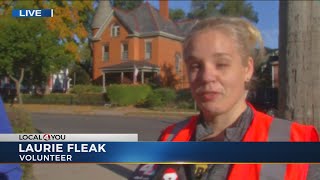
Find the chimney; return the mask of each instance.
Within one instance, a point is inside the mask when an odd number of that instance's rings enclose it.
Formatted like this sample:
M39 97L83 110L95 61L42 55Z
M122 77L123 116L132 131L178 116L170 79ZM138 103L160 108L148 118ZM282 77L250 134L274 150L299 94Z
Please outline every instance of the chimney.
M169 4L168 0L159 0L159 7L160 7L159 11L161 16L167 19L169 19Z

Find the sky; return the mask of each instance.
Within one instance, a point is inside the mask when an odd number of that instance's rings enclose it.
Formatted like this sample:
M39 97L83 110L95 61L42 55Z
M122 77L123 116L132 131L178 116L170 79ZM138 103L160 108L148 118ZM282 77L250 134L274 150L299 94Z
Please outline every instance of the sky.
M278 0L263 0L265 1L257 0L250 0L246 2L248 2L252 4L254 9L258 14L259 21L256 25L256 27L260 30L266 47L273 48L278 48L278 36L279 32L278 28L279 24L278 22L279 4ZM189 12L191 7L191 0L169 0L169 8L176 9L176 8L180 8L184 10L185 12ZM159 4L158 0L148 0L148 2L158 9Z

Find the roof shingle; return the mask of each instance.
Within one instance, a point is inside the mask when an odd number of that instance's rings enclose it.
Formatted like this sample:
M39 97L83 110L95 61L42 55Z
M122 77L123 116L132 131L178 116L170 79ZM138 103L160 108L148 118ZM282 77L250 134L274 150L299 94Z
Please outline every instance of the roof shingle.
M101 69L106 70L124 69L134 69L135 65L138 68L142 68L146 67L156 69L160 68L158 66L149 62L145 60L137 60L139 61L133 60L129 60L118 64L106 66L101 68Z
M186 35L191 28L188 28L188 26L195 22L196 21L194 21L187 23L181 23L177 24L170 19L167 19L161 16L158 10L153 7L147 2L146 3L142 3L140 6L133 10L129 12L124 12L121 10L114 8L115 12L115 14L124 24L126 26L133 32L136 32L142 34L142 33L159 32L163 32L171 34L176 36L183 37Z

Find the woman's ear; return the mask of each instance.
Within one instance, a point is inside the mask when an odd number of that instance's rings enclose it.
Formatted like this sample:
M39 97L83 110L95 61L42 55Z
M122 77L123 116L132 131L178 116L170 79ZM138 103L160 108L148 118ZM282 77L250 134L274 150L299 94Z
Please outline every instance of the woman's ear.
M248 60L246 71L246 80L249 81L250 81L251 77L252 78L254 71L254 61L252 57L249 57Z

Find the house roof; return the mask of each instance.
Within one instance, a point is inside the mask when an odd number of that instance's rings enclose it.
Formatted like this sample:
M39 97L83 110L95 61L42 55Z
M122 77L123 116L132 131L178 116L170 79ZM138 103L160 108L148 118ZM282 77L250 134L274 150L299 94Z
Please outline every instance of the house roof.
M175 22L160 15L159 10L156 9L147 2L145 2L138 7L130 11L124 11L117 8L113 8L113 13L125 27L126 27L130 34L128 35L142 37L147 36L153 36L157 35L164 36L178 40L183 40L186 35L197 22L196 20L192 20L181 22ZM94 39L100 39L97 35L101 36L102 33L97 33ZM104 31L105 25L98 31Z
M91 25L92 28L100 28L103 24L106 19L107 19L108 15L112 10L111 6L109 1L100 1L97 10L93 19L93 23Z
M181 36L182 32L181 31L172 20L168 19L166 19L160 15L158 10L153 7L147 2L143 3L138 7L129 12L125 12L119 9L115 8L114 9L115 14L120 20L123 23L133 32L141 34L146 33L155 32L159 32L159 31L167 33L178 36Z
M159 66L156 65L151 63L146 60L128 60L121 63L113 65L105 66L101 68L100 69L105 72L120 71L132 71L136 68L135 67L139 69L143 69L151 71L155 71L156 72L160 70Z
M193 19L194 20L189 19L179 22L176 23L182 34L180 34L184 37L190 32L194 25L195 25L199 22L197 21L199 20Z

